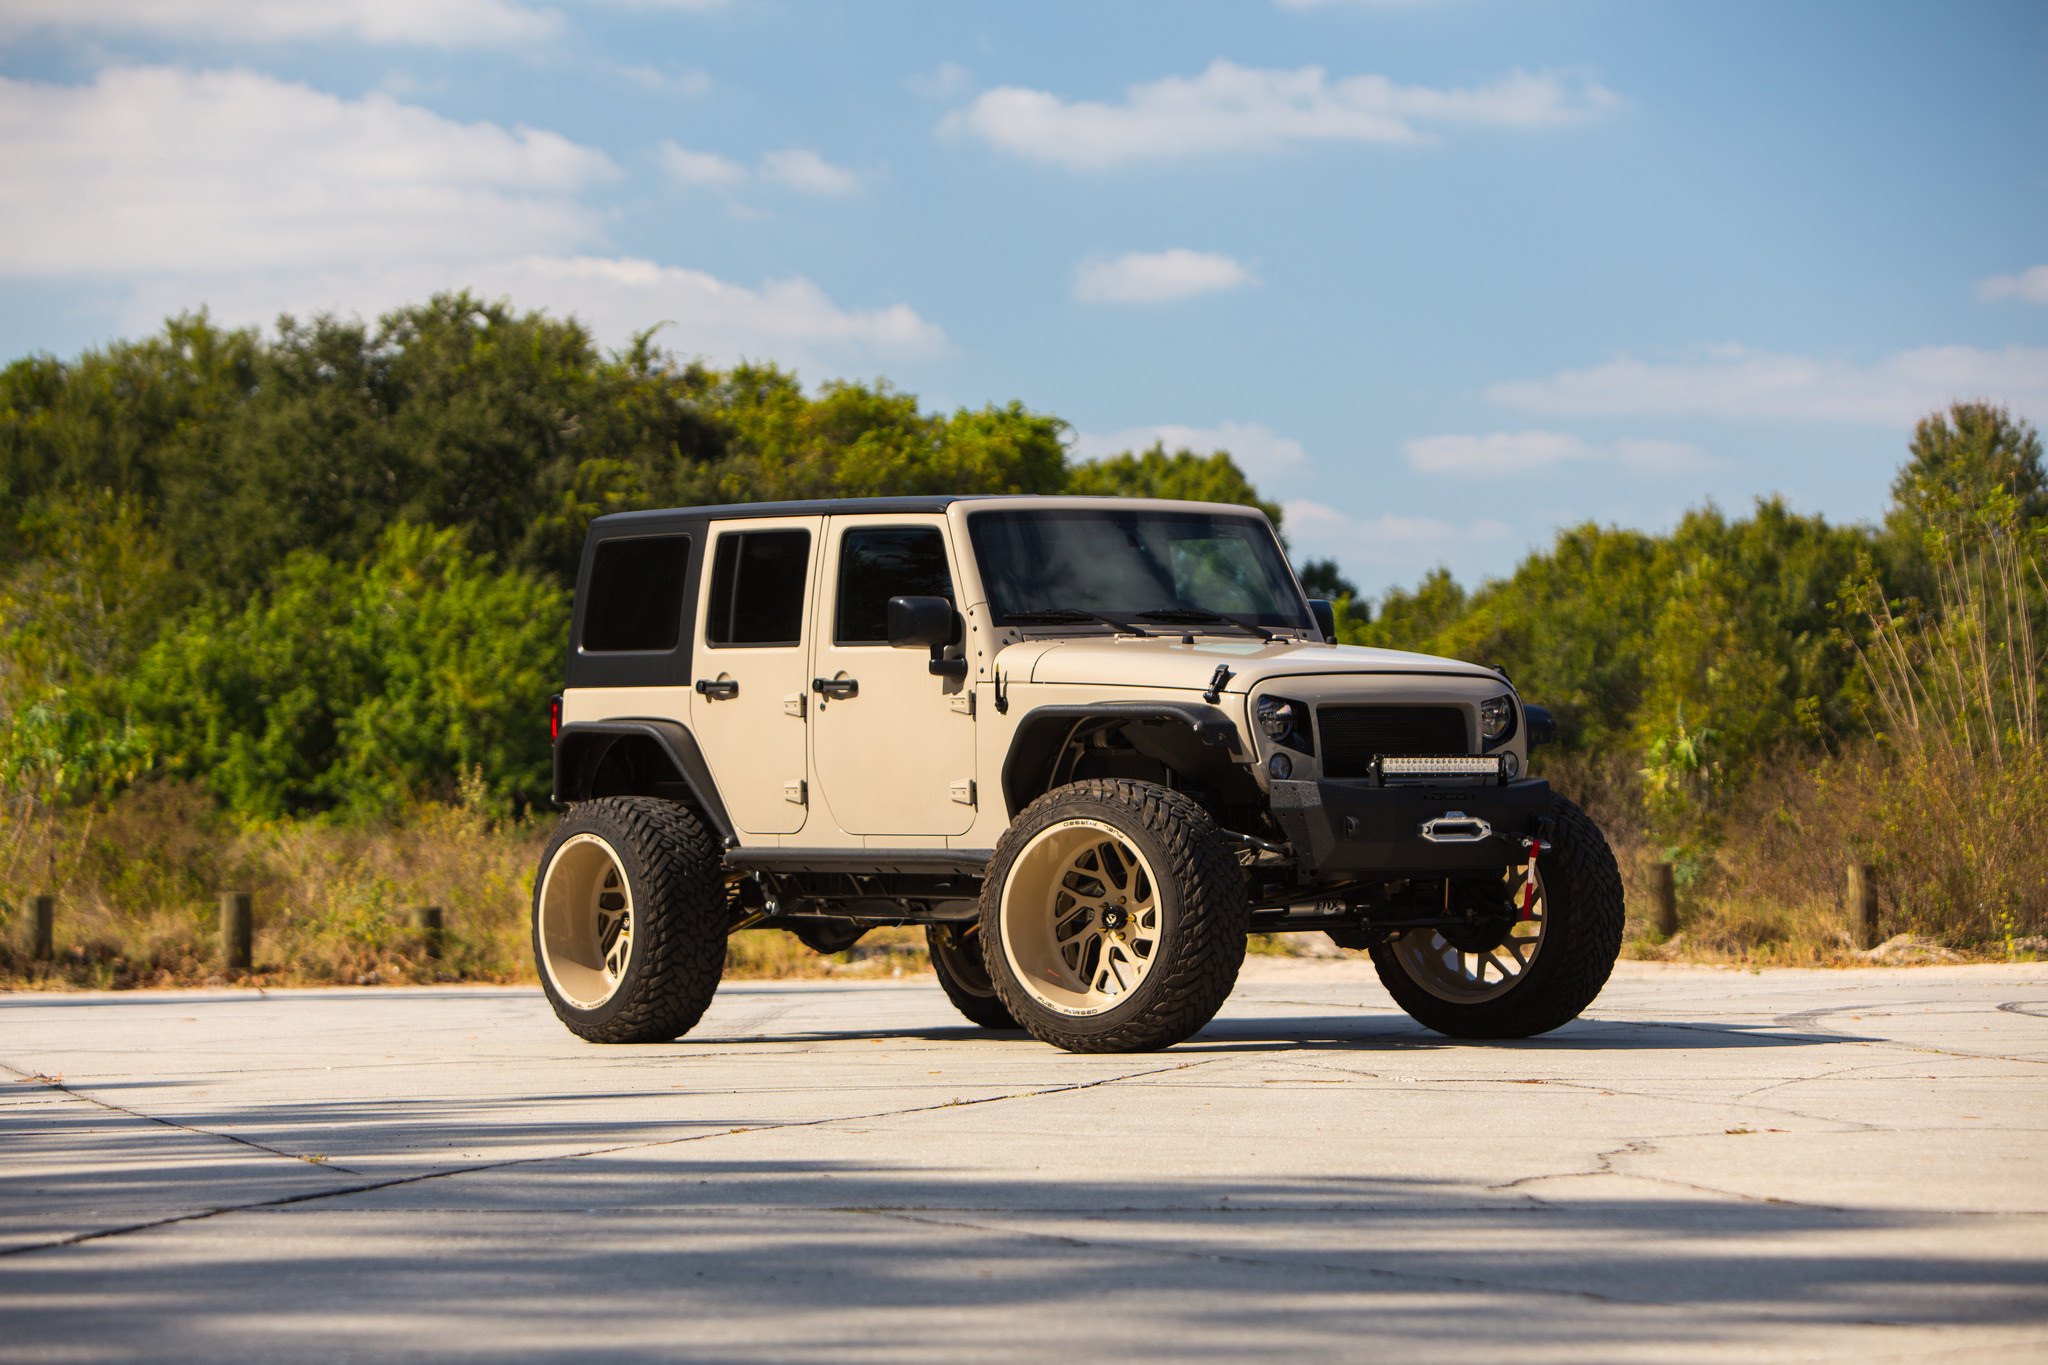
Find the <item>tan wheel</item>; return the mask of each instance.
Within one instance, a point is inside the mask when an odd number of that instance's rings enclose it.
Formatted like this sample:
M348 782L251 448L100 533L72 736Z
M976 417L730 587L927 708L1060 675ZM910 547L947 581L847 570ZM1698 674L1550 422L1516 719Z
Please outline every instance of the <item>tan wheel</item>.
M1212 1018L1227 996L1243 958L1249 915L1243 871L1210 813L1184 793L1131 779L1092 779L1057 788L1027 805L998 843L982 887L980 925L989 977L998 998L1016 1022L1041 1040L1077 1052L1139 1051L1170 1046L1194 1034Z
M1520 888L1525 874L1535 876L1536 894L1526 918L1515 920L1505 928L1473 937L1458 935L1456 942L1437 929L1413 929L1391 941L1392 955L1409 978L1434 997L1455 1004L1474 1004L1496 999L1517 987L1531 968L1542 947L1548 909L1540 870L1527 874L1524 869L1513 869L1507 878L1510 888Z
M1158 956L1161 927L1156 874L1134 843L1109 823L1092 819L1070 819L1039 832L1019 853L1003 889L1003 947L1020 984L1038 1004L1063 1015L1085 1018L1113 1008L1144 980Z
M1413 1019L1438 1032L1458 1038L1524 1038L1550 1031L1576 1018L1600 993L1619 951L1626 910L1619 870L1600 830L1580 809L1562 797L1552 797L1548 850L1536 870L1532 919L1518 919L1522 868L1506 870L1498 917L1441 931L1419 929L1372 945L1370 952L1380 980L1391 996Z
M539 941L543 968L563 999L578 1009L595 1010L615 995L631 957L633 933L633 898L618 854L604 839L593 833L580 833L563 842L548 865L538 896Z
M718 985L730 918L717 844L694 813L672 802L642 797L609 797L581 803L571 808L543 853L533 897L533 944L544 988L558 1016L571 1031L596 1043L666 1042L691 1028L707 1008Z

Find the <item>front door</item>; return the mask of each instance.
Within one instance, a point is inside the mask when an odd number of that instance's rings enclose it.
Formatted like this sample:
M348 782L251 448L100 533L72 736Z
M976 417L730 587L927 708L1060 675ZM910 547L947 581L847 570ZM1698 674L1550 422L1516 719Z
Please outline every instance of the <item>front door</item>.
M792 834L804 828L809 800L806 733L808 686L807 593L814 574L821 518L740 520L714 532L707 546L690 703L691 726L736 829L745 834Z
M973 691L963 679L935 676L927 647L894 647L886 639L886 603L891 596L935 596L956 600L942 517L867 515L828 518L814 635L815 675L825 690L814 695L813 766L826 807L839 830L858 835L931 836L963 834L973 822L976 801Z

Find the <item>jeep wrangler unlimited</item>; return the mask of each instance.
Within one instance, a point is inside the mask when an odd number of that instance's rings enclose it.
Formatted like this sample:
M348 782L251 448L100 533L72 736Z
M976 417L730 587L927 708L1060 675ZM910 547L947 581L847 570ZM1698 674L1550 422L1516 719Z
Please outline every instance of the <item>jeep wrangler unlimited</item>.
M607 515L592 522L577 583L565 690L554 701L553 796L567 811L543 855L533 901L533 938L544 989L563 1023L586 1040L617 1043L671 1040L696 1024L718 987L728 934L747 928L785 929L821 953L843 951L876 925L924 925L939 983L966 1018L1078 1051L1150 1050L1183 1041L1210 1021L1232 989L1251 933L1318 931L1370 957L1393 999L1425 1026L1461 1038L1528 1037L1573 1020L1601 990L1619 950L1625 907L1616 861L1588 816L1523 770L1551 723L1495 669L1418 654L1335 645L1330 605L1306 599L1268 520L1245 507L1118 498L961 496L723 506Z

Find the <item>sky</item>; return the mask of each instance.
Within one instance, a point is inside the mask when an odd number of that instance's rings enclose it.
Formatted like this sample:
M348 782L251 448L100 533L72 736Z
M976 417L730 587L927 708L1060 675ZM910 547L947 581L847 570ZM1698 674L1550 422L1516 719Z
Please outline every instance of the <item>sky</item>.
M1296 559L1331 557L1369 594L1443 566L1476 585L1585 520L1660 531L1709 500L1738 515L1769 494L1841 522L1879 519L1916 419L1957 399L1987 399L2048 424L2048 4L1610 0L445 0L6 0L0 7L0 357L77 354L204 307L220 323L271 328L281 313L374 316L453 287L584 320L608 348L651 326L677 356L785 364L806 381L885 379L937 409L1017 401L1065 419L1077 458L1151 444L1229 450L1284 513Z

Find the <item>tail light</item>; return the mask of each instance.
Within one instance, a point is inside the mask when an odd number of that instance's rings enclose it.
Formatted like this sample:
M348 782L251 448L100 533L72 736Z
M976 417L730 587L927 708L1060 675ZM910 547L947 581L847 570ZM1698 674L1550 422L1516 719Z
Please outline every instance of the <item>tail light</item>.
M559 738L562 723L563 701L561 694L555 694L549 700L549 724L551 744Z

